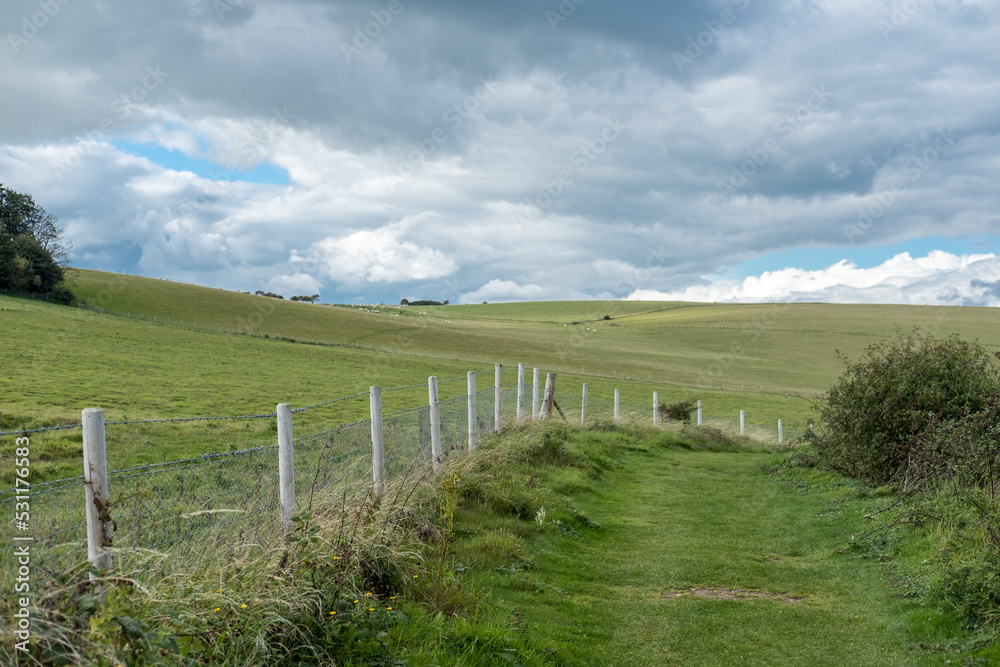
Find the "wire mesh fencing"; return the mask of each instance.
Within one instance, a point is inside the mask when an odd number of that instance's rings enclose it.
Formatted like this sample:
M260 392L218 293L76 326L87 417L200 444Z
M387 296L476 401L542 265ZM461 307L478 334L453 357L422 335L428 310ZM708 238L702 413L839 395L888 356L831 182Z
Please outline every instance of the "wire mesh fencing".
M205 558L234 555L281 535L281 514L277 415L270 413L240 416L153 420L113 420L106 423L108 468L109 511L112 521L112 546L116 567L168 576ZM31 440L32 474L58 479L32 485L27 493L13 486L13 474L1 478L0 506L9 520L9 538L31 537L33 571L50 577L87 561L86 489L83 475L71 475L64 461L82 458L83 430L80 424L18 433L0 433L0 446L19 437ZM363 499L373 492L372 419L356 420L370 408L369 391L293 409L294 492L297 512L330 500ZM433 466L431 422L426 383L384 390L388 409L381 414L386 481L419 480L430 474ZM442 464L469 450L470 410L466 377L441 381L439 406ZM473 428L480 444L496 431L494 369L477 373ZM583 412L581 385L565 382L557 387L552 419L580 425ZM651 394L644 405L633 392L618 399L618 420L651 424L655 413ZM513 377L517 369L506 370L500 398L501 425L516 422L519 391ZM586 423L615 420L614 394L592 392L587 396ZM0 550L0 586L10 586L16 570L11 548ZM753 438L777 441L777 426L747 420L744 427ZM705 412L704 426L734 430L734 415ZM532 420L531 371L523 388L522 420ZM803 434L808 424L783 423L785 441ZM28 495L30 521L18 522L19 494ZM539 386L540 402L545 376Z

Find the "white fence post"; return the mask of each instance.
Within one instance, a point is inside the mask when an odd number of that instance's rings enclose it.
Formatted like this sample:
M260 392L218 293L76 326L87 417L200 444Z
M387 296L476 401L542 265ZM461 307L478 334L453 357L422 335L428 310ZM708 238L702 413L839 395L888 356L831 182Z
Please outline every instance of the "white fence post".
M554 401L555 388L556 382L556 373L547 373L543 403L539 417L541 419L547 419L551 418Z
M372 450L373 489L375 497L381 497L385 491L385 468L384 445L382 415L382 400L380 387L372 386L370 390L370 402Z
M106 435L104 413L102 409L90 408L82 411L84 473L86 496L86 507L88 559L98 572L109 572L113 566L111 550L112 542L111 519L108 511L109 495L107 484ZM98 597L103 602L105 595L103 589L97 588ZM91 573L91 579L96 579L95 575Z
M477 421L476 398L476 385L475 372L470 371L467 375L468 387L468 447L470 452L475 451L477 444Z
M582 392L582 398L581 421L581 425L584 425L586 420L587 404L588 383L583 383Z
M745 414L744 410L740 410L740 434L743 435L745 434Z
M653 392L653 424L658 426L659 422L659 409L658 392Z
M620 393L619 389L615 389L614 394L614 421L619 421L620 417Z
M523 419L524 407L524 363L518 363L517 390L517 399L516 418L519 422Z
M432 462L432 468L435 473L440 472L442 465L441 433L440 412L438 388L438 379L435 375L428 378L430 420L431 436Z
M539 409L539 368L533 368L533 382L532 405L532 418L537 420Z
M500 434L502 421L502 364L496 364L495 369L494 400L494 430L495 434Z
M287 403L277 404L276 413L277 417L279 468L279 491L281 526L283 531L287 533L292 527L292 519L295 509L294 455L291 405Z
M783 429L782 420L778 418L778 444L782 444L783 440Z
M698 400L697 405L697 425L701 428L703 421L702 406L702 402Z

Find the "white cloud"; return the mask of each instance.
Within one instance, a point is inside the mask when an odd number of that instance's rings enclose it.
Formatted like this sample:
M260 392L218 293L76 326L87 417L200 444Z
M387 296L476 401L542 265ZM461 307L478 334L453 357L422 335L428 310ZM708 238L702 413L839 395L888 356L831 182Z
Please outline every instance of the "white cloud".
M629 300L650 300L751 303L755 302L812 301L847 303L874 303L1000 306L1000 258L992 254L966 255L960 256L941 251L932 251L925 257L914 258L904 252L875 267L861 269L846 259L824 269L811 271L797 268L786 268L745 278L742 282L718 281L671 291L638 290L629 296Z
M404 220L372 230L359 231L343 237L328 237L312 244L303 255L293 254L292 261L317 265L330 279L338 283L353 284L366 282L375 283L390 283L436 279L450 275L459 269L454 260L437 250L403 239L411 222Z
M535 284L518 285L515 281L494 279L473 292L463 294L461 301L465 303L481 303L482 301L497 302L528 301L544 299L545 291L542 286Z
M309 274L303 273L297 273L288 275L280 275L273 278L267 283L265 290L274 292L290 298L292 296L310 296L314 294L320 293L320 284L318 280Z
M554 33L539 13L516 3L414 3L350 62L339 46L373 18L363 2L234 3L221 17L209 2L155 3L67 3L39 34L17 49L0 48L0 85L11 102L0 106L0 183L31 194L62 221L77 249L74 263L250 291L311 275L329 301L409 296L475 300L619 298L638 288L676 293L700 277L784 250L873 244L905 251L915 239L951 237L956 242L922 246L969 253L966 241L1000 237L1000 125L997 116L1000 22L1000 0L929 2L884 38L877 23L893 13L887 3L843 2L728 3L738 18L680 73L671 57L719 16L719 8L690 0L650 5L637 15L605 2L576 13ZM696 289L690 298L821 298L856 299L989 299L988 277L962 279L964 268L929 268L912 259L912 266L886 266L887 275L846 264L816 272L774 271L745 284ZM118 150L121 142L176 151L230 168L231 183L168 168ZM262 163L286 170L288 186L246 182L239 175ZM27 1L0 3L0 24L19 27ZM954 281L953 292L916 287L927 271ZM624 130L612 143L597 141L612 119ZM952 128L956 143L937 153L938 130ZM484 78L499 84L493 92L476 96ZM718 187L739 176L731 196L722 197ZM105 31L108 16L115 16L119 30Z

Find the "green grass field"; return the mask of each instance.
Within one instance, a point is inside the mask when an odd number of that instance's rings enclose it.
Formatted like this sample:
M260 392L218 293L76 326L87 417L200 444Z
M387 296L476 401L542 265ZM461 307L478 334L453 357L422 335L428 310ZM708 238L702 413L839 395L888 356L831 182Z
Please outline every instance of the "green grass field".
M366 390L371 384L387 387L423 384L429 374L448 379L503 363L508 387L516 381L516 364L559 375L556 398L568 411L578 409L581 384L588 382L592 414L609 413L614 389L619 387L626 410L651 415L653 391L666 403L690 397L704 401L706 417L735 421L743 408L749 424L773 430L781 417L789 438L802 432L814 415L812 401L836 380L841 368L835 349L856 358L866 345L916 327L943 335L955 332L994 348L1000 346L998 316L992 309L893 306L787 305L730 305L626 302L568 302L364 309L291 302L154 279L73 269L68 273L74 293L93 308L72 308L5 296L0 297L0 330L5 364L0 372L0 429L27 428L77 422L83 407L104 407L108 420L269 413L279 401L299 407ZM114 468L232 448L231 438L198 438L159 440L152 449L129 447L115 456ZM51 437L39 475L70 474L79 465L79 440ZM417 389L386 394L386 412L425 404L426 392ZM367 403L357 400L329 417L340 424L367 417ZM442 385L442 399L464 393L464 382Z
M878 554L837 554L847 531L860 530L870 504L863 492L834 477L803 472L784 480L759 469L774 460L751 442L774 444L776 420L783 418L788 441L800 435L815 415L813 401L837 379L842 367L836 349L855 359L867 345L916 328L942 336L954 333L1000 350L1000 329L993 309L893 306L771 305L585 302L365 308L296 303L152 279L73 269L70 284L86 306L78 309L0 295L0 334L5 362L0 373L0 431L76 423L84 407L103 407L109 421L270 413L280 401L300 407L367 390L370 385L417 387L385 394L385 413L426 404L426 377L461 378L470 370L485 371L480 389L491 386L493 364L503 363L505 387L514 386L517 362L558 374L557 399L572 423L579 419L580 385L589 384L589 422L610 419L614 388L622 391L623 412L631 423L650 423L654 390L664 403L692 397L705 403L706 424L732 433L740 410L746 410L751 435L734 445L717 430L691 434L608 429L552 434L515 430L511 447L456 466L465 477L458 546L470 591L495 591L486 616L430 618L420 589L400 590L415 599L401 603L415 621L394 634L395 653L414 657L410 664L501 664L521 650L526 664L944 664L956 651L911 651L913 645L980 646L951 620L894 597ZM272 419L252 421L126 425L109 429L109 467L123 468L275 443ZM78 430L32 435L33 482L81 474L81 441ZM368 417L366 397L296 415L296 435ZM129 600L154 623L165 622L158 604ZM802 602L766 597L710 597L736 591L803 597ZM269 574L253 570L264 591L284 610ZM465 394L463 379L441 386L443 400ZM189 601L169 584L162 594L179 610ZM276 611L260 600L262 634ZM212 598L213 583L199 582L209 605L226 605ZM1 454L11 459L15 439L3 438ZM425 578L435 576L429 560L416 571ZM536 525L536 513L545 505L549 522ZM251 600L254 593L234 588L232 594ZM605 527L590 533L587 516ZM288 603L297 617L311 614Z

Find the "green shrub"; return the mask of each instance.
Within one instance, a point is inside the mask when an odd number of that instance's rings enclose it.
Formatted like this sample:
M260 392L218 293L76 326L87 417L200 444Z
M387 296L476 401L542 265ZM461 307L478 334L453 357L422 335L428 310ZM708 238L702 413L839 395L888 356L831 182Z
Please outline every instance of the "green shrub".
M944 340L909 335L869 346L858 362L848 364L843 375L829 392L820 410L825 430L815 441L818 453L825 464L843 473L876 484L888 483L905 467L919 436L935 424L960 418L985 409L987 398L998 391L1000 380L990 357L979 344L965 341L954 335Z
M668 405L665 403L660 404L658 409L661 416L666 419L674 421L680 421L684 423L691 423L691 413L697 409L697 402L692 399L686 399L679 402Z

